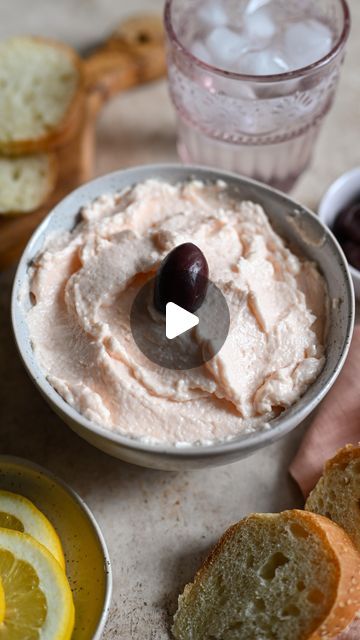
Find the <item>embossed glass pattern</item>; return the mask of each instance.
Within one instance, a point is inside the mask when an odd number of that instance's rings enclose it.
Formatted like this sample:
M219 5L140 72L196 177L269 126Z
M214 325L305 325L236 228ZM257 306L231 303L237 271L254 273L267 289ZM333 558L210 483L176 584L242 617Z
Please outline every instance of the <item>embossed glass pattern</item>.
M322 121L332 104L338 80L350 23L348 7L344 0L277 0L277 8L287 13L303 11L306 18L314 18L329 26L333 37L333 46L325 56L306 67L274 75L247 75L223 70L196 58L190 51L192 34L196 32L196 17L203 0L167 0L165 11L165 22L167 37L168 72L170 94L176 110L178 122L178 152L183 162L210 165L250 176L287 191L291 189L297 179L309 164L314 146ZM239 13L246 0L237 0L236 9Z

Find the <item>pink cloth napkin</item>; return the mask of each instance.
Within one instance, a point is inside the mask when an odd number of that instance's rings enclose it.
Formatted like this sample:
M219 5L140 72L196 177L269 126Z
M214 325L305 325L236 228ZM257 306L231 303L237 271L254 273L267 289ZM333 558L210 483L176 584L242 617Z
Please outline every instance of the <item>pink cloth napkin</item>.
M347 444L357 444L360 440L360 325L356 325L348 357L342 371L333 387L321 405L317 414L303 441L297 454L290 467L290 473L302 490L304 497L308 495L321 475L325 461L334 455L338 449Z
M333 639L335 640L359 640L360 636L360 621L356 618L347 629L340 634Z
M315 485L321 474L325 461L334 455L338 449L349 443L355 444L360 441L360 324L355 329L348 357L342 371L333 387L323 402L314 420L303 441L297 454L290 467L290 472L300 487L305 498ZM360 620L356 618L347 629L337 636L335 640L360 640Z

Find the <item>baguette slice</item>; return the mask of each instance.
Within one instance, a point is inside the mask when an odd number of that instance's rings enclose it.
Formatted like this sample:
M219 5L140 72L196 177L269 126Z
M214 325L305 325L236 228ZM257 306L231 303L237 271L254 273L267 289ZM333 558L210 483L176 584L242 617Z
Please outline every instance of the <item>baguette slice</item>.
M341 526L347 533L360 553L360 444L358 445L348 445L338 451L334 457L325 463L323 475L307 499L305 509L326 516Z
M360 605L360 556L344 531L328 519L308 512L294 510L276 514L253 514L228 529L196 575L193 583L187 585L179 601L172 631L176 640L321 640L333 638L349 624Z
M75 133L80 122L83 97L83 83L81 62L74 50L66 45L54 41L32 37L16 37L0 44L0 153L4 155L20 155L48 151L67 142Z
M5 215L16 215L33 211L45 203L55 186L58 173L58 165L57 160L54 154L39 154L39 155L10 158L0 157L0 214Z

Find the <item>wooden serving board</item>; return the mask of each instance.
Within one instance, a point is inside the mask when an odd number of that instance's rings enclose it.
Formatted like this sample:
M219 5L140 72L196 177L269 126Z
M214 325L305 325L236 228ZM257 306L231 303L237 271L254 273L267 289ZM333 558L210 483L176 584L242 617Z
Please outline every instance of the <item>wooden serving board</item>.
M67 144L56 151L59 162L59 173L56 187L45 205L30 213L7 216L0 216L0 269L4 269L18 259L29 238L34 230L51 209L72 190L93 177L95 150L95 125L97 116L104 104L114 95L131 87L162 77L165 73L164 37L161 18L153 16L143 16L129 19L121 24L108 40L82 61L85 80L84 97L82 104L83 113L80 119L81 125L74 138Z

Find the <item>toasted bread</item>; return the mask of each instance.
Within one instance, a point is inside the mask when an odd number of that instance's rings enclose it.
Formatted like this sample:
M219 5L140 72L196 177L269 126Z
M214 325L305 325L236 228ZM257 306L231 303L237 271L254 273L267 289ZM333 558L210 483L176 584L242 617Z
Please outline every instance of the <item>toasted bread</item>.
M343 527L357 548L360 551L360 445L348 445L338 451L335 456L325 463L323 475L309 496L304 509L324 515Z
M54 154L38 154L40 155L27 156L15 158L10 158L0 157L0 215L16 215L32 211L43 205L55 187L58 171L58 164Z
M360 600L360 555L344 531L329 519L305 511L294 510L276 514L252 514L229 529L223 536L196 575L193 583L186 586L183 594L179 599L179 607L174 619L173 634L177 640L322 640L332 638L346 628L359 608Z
M83 73L80 59L72 48L54 41L32 37L15 37L0 44L0 154L5 155L20 155L48 151L67 142L77 131L81 117L83 98Z

